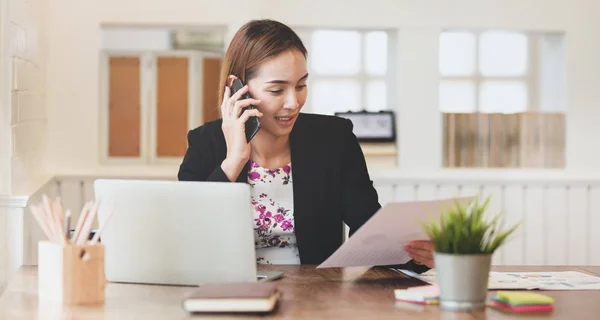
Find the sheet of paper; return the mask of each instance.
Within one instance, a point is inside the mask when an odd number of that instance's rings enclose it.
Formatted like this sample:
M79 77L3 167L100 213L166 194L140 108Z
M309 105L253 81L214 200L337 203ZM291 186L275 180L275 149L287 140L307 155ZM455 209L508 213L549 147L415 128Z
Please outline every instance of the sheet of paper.
M508 290L515 289L532 290L536 289L543 290L600 290L600 277L595 276L575 271L551 272L495 272L491 271L489 279L488 286L488 290ZM421 280L430 284L436 284L437 275L435 269L430 270L422 274L418 274L408 270L394 269L411 277Z
M466 197L431 201L399 202L388 203L383 207L348 239L343 245L321 264L317 268L349 267L356 266L377 266L403 264L410 260L408 253L403 249L410 241L429 239L423 229L422 223L430 222L430 217L438 221L442 212L458 203L465 204L473 201L474 197Z
M532 282L541 290L600 290L600 277L576 271L565 271L561 272L503 272L502 275L520 281L524 280Z

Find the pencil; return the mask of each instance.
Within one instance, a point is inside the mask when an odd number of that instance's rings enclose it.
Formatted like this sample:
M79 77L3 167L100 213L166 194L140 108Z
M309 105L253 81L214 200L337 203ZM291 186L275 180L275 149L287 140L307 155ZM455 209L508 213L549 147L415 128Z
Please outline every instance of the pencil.
M65 215L64 222L64 231L65 237L67 242L69 242L70 225L71 217L71 211L69 210L67 210Z
M108 222L114 211L112 209L108 214L103 222L99 227L97 231L94 236L90 242L90 245L94 245L97 243L100 238L101 234L104 230L104 229Z
M40 208L44 216L45 220L49 227L49 228L53 235L54 240L58 242L59 240L60 235L57 229L56 228L56 224L53 213L51 203L49 199L46 195L42 195L42 203L40 204Z
M84 223L88 214L88 213L90 206L90 202L87 202L82 209L81 213L80 213L73 237L71 239L71 243L76 243Z
M88 214L85 219L85 223L84 223L80 233L77 238L75 243L78 245L82 245L86 243L88 241L89 237L89 233L91 229L96 213L98 207L97 203L94 203Z
M44 218L43 217L41 212L37 209L35 205L30 205L29 207L30 211L34 217L40 227L46 236L50 241L54 241L52 233L49 230Z
M64 215L62 211L62 206L61 208L60 203L56 202L55 204L54 202L51 208L58 237L59 242L64 245L65 243L66 245L66 238L64 232L63 233L64 227L64 223L63 219Z

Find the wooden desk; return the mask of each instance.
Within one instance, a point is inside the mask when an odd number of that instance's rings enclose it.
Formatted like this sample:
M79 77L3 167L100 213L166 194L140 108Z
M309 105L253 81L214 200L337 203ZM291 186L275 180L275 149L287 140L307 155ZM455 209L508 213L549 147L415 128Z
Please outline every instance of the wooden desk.
M423 284L418 280L407 278L396 272L378 268L367 270L363 268L333 269L316 269L312 266L263 266L261 270L280 270L285 272L286 276L278 282L284 294L277 311L271 317L276 318L337 319L401 319L405 317L413 319L495 319L528 318L533 316L513 316L491 308L475 313L461 313L441 312L438 306L424 306L394 302L393 289ZM192 316L185 313L181 306L182 299L195 288L189 287L157 286L109 283L106 288L106 300L104 305L89 307L63 307L59 304L38 301L37 292L37 267L23 267L8 286L6 291L0 298L0 319L168 319L203 318L203 316ZM600 291L545 291L544 293L556 298L555 312L542 316L535 316L547 319L596 319L600 313ZM572 270L600 275L600 267L496 267L496 271L555 271ZM216 318L242 319L240 316L220 316Z

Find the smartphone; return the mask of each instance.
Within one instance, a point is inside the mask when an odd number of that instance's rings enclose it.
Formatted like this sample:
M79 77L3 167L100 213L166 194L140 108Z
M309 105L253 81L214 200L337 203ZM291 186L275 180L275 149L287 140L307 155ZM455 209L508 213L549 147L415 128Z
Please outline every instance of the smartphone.
M252 116L245 122L245 131L247 142L249 142L254 137L261 127L260 119L256 116ZM231 96L236 92L244 87L246 85L237 77L233 82L231 86ZM252 105L242 108L240 115L247 109L256 109L256 107ZM246 93L241 96L240 100L247 99L251 98L249 94Z

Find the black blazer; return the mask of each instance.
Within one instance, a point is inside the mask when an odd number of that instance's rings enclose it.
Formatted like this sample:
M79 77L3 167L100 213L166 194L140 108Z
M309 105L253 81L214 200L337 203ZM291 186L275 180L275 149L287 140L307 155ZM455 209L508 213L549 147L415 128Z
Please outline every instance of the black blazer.
M333 253L343 243L344 233L343 223L348 224L350 236L371 217L381 207L378 201L378 196L368 173L364 156L358 141L352 130L353 126L351 120L330 116L300 113L290 135L290 142L292 169L292 182L294 193L294 214L295 232L301 264L320 264ZM182 181L210 181L229 182L220 165L226 156L226 143L221 129L222 119L204 124L188 133L188 149L179 170L178 179ZM425 266L415 265L412 261L405 265L400 266L419 272L427 270ZM237 182L247 183L248 163L237 178Z

